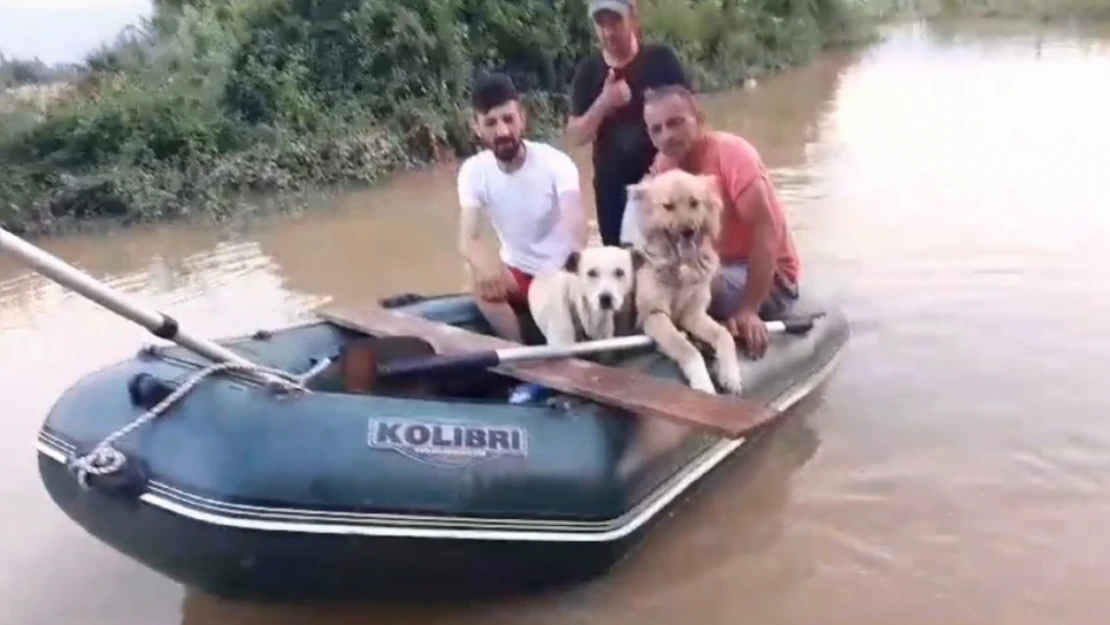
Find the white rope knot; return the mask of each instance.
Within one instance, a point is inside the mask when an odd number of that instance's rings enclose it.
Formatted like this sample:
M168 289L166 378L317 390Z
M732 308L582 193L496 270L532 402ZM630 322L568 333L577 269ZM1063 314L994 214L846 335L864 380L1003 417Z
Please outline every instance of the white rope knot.
M108 475L119 471L127 462L126 456L111 445L136 429L162 415L205 379L219 372L237 370L270 375L278 379L265 381L264 387L277 394L286 396L308 394L312 392L304 385L313 377L324 369L330 363L330 359L325 359L303 374L295 375L278 369L256 365L225 362L211 365L197 372L156 405L134 421L108 436L87 454L70 459L69 467L76 472L78 481L82 487L88 488L89 477Z
M112 446L101 443L89 453L83 456L75 458L70 462L70 468L76 472L79 484L84 488L89 488L88 480L90 475L100 476L114 473L122 469L126 462L126 457Z

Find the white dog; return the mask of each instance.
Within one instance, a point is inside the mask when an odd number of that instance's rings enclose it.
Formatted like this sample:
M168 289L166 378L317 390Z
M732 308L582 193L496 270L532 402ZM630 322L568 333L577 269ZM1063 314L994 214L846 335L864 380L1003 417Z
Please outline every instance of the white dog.
M563 268L542 272L536 275L529 289L528 300L532 315L549 345L569 345L580 341L610 338L627 332L635 320L632 311L635 274L641 259L638 252L615 246L586 247L569 255Z

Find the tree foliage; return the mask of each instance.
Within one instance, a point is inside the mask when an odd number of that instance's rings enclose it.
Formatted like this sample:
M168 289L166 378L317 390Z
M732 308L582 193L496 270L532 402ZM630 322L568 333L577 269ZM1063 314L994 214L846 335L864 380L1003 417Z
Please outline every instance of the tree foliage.
M474 73L494 69L509 73L528 98L536 135L548 131L565 116L568 86L576 65L596 44L581 0L156 0L154 15L91 54L69 90L38 112L0 110L0 224L19 229L50 227L71 218L107 213L134 219L189 214L201 207L218 213L234 211L236 191L271 192L343 181L368 181L399 165L430 160L447 147L462 153L472 149L463 112ZM752 75L804 60L823 45L836 24L848 18L846 0L641 0L648 36L674 45L704 88L724 87ZM9 72L28 84L39 79L38 68L18 66Z

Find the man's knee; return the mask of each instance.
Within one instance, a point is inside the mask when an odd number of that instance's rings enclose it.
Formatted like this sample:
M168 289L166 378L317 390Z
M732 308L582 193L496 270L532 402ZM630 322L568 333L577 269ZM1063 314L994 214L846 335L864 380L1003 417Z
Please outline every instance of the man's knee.
M711 317L719 321L723 321L736 315L740 308L747 279L747 266L742 264L722 264L711 281L711 299L708 312Z
M719 321L727 320L738 313L742 304L748 276L748 266L742 263L722 264L711 284L711 300L709 311L710 316ZM787 315L798 298L797 287L789 288L776 276L770 292L760 306L759 316L764 319L775 319Z
M496 306L505 304L507 301L504 296L498 297L489 295L483 292L477 280L471 279L469 286L469 292L479 306Z
M788 315L798 299L796 295L788 293L781 288L776 286L764 301L759 312L760 317L766 320L780 319Z

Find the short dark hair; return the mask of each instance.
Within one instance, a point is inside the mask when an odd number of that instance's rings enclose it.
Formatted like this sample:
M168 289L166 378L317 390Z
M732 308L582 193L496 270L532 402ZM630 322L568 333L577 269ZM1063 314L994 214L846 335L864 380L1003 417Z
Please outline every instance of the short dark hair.
M689 89L685 84L678 83L657 86L646 89L643 96L644 102L649 102L658 100L668 96L678 96L684 100L696 109L697 105L693 91Z
M472 89L471 104L479 113L484 113L507 102L518 100L519 95L513 82L507 75L500 73L489 73L478 77L475 81Z

